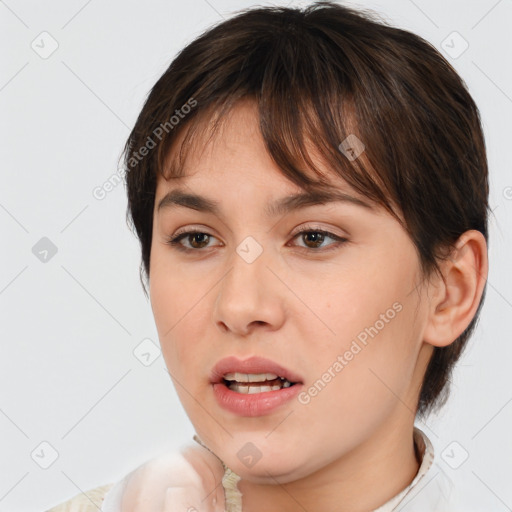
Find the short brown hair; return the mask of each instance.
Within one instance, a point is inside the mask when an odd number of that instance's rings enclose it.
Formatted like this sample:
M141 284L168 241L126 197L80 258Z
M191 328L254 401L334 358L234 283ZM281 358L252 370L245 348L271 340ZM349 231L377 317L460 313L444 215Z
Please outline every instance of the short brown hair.
M239 100L248 99L257 103L260 129L268 151L285 176L303 188L326 186L304 145L306 139L331 168L351 186L400 220L416 246L424 277L440 271L438 262L448 256L457 238L466 230L479 230L488 241L488 174L486 152L479 112L462 79L433 45L415 34L390 26L371 10L355 10L326 0L301 9L280 7L261 7L244 10L204 32L177 55L149 94L123 150L128 198L127 220L135 230L142 246L141 278L145 293L148 278L157 172L166 176L180 176L183 149L198 126L215 116L216 126ZM466 330L450 346L434 349L420 393L418 414L424 415L446 402L450 373L474 329L485 296L486 286L476 313ZM366 146L360 158L348 158L339 145L352 133ZM172 145L186 127L178 159L164 167ZM313 170L315 179L305 169Z

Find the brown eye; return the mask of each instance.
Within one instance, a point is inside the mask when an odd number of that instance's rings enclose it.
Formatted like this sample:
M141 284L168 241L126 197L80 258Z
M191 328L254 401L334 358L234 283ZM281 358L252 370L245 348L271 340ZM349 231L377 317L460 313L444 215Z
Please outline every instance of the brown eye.
M325 236L322 232L312 231L308 231L301 234L306 245L310 248L316 248L320 246L324 240Z
M209 239L209 235L205 233L190 233L192 234L188 234L188 239L192 247L198 249L198 248L202 248L208 244Z
M166 243L180 250L187 251L198 251L208 246L210 238L216 238L211 235L207 233L200 231L193 231L187 231L175 236L168 239ZM183 244L181 240L186 240L189 244L188 246Z
M305 251L323 253L337 248L344 243L349 241L345 238L341 237L327 231L316 229L303 229L296 233L293 239L301 239L304 245L298 245L299 249ZM207 248L210 241L216 237L205 232L193 230L180 233L168 239L166 243L179 250L186 252L201 252L201 250ZM334 242L325 245L326 239L330 239ZM189 245L181 243L185 239Z
M296 233L294 239L300 238L303 241L304 245L298 245L299 249L311 252L325 252L337 248L342 244L347 242L347 239L326 231L318 229L305 228ZM334 241L326 245L324 243L328 238Z

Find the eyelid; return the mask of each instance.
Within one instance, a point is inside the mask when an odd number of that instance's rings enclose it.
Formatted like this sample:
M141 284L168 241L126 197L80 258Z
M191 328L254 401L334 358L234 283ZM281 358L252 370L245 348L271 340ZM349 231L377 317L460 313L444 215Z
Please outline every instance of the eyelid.
M334 241L325 247L311 248L298 245L294 247L300 251L306 252L311 254L318 253L319 255L338 248L342 245L347 243L348 239L344 235L340 235L316 225L306 224L292 231L290 240L294 240L304 233L316 232L325 235ZM186 247L181 243L181 239L186 239L186 237L197 233L205 235L209 237L218 238L207 231L209 229L188 226L179 230L173 235L167 238L166 243L176 249L186 253L203 253L212 247L200 248L198 249Z
M348 237L348 234L344 233L345 234L338 234L332 231L332 228L327 227L323 227L319 225L306 223L297 228L293 230L290 236L294 237L299 234L305 231L317 231L327 233L335 237L342 238Z
M305 231L316 231L325 232L338 237L343 238L349 235L345 234L337 234L329 230L332 228L326 228L319 225L311 224L306 223L293 230L290 236L293 237ZM175 238L182 234L194 232L206 234L210 236L215 236L210 233L208 228L199 227L195 226L186 226L186 227L178 229L175 234L168 238Z
M172 236L172 238L175 238L182 234L187 233L202 233L207 234L210 236L215 236L210 233L210 228L208 228L200 226L186 226L183 228L179 228Z

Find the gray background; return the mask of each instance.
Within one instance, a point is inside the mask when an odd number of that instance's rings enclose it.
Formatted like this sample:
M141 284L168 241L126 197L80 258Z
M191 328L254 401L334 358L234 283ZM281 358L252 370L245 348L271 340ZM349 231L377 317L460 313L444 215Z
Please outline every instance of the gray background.
M0 67L1 171L0 202L1 261L0 272L1 355L0 360L0 511L41 511L91 487L117 480L146 460L190 441L193 431L179 403L161 357L149 302L144 297L138 276L139 246L125 222L125 186L120 183L98 200L93 192L116 176L121 149L145 97L178 50L213 23L255 2L236 0L191 0L187 3L83 0L45 2L9 0L0 3L0 45L5 49ZM435 446L437 470L444 470L467 494L467 500L486 504L469 506L467 510L512 511L511 461L512 383L510 364L512 351L508 323L512 313L512 274L510 270L512 191L510 144L512 104L511 38L512 1L396 0L352 3L376 10L392 23L422 35L440 49L465 80L480 110L487 140L491 179L490 268L487 296L479 327L454 375L452 397L443 412L422 425ZM296 6L299 2L273 2Z

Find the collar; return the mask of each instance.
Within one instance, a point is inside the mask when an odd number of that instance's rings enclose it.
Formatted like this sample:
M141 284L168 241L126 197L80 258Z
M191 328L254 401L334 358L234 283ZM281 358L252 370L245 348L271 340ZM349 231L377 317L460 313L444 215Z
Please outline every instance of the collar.
M428 472L432 465L434 458L434 452L433 447L429 439L424 432L415 426L413 433L413 437L416 455L420 462L420 466L418 472L412 482L404 489L383 505L372 512L392 512L404 499ZM242 495L237 486L240 477L231 470L222 462L225 472L222 482L225 491L226 501L226 512L242 512ZM197 435L194 435L193 439L208 450L211 451L207 446L203 444Z
M373 511L374 512L392 512L417 485L420 481L427 473L431 467L434 459L434 449L429 439L424 432L415 426L414 429L413 434L415 449L417 457L421 461L418 472L412 482L404 489L383 505Z
M241 478L240 476L235 473L229 468L226 465L221 459L219 459L223 465L225 473L222 479L222 484L224 488L225 498L225 512L242 512L242 494L239 490L237 485ZM216 456L218 459L218 456L203 443L197 435L194 435L193 439Z

